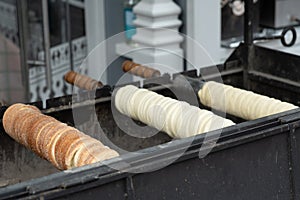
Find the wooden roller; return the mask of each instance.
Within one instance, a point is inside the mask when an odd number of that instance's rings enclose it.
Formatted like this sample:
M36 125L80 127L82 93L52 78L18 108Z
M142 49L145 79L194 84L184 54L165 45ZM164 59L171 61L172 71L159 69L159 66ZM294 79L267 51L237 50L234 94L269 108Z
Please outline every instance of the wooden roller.
M152 68L135 63L131 61L127 60L122 64L122 68L124 72L128 72L134 75L144 78L148 78L159 77L161 75L160 71L157 70Z
M82 89L89 90L94 90L103 86L104 85L100 82L89 77L85 75L83 75L73 71L70 71L66 73L64 77L65 81Z
M19 103L11 106L5 111L3 118L3 125L6 132L15 140L33 151L42 158L46 159L59 169L63 170L81 166L101 161L115 157L119 155L117 152L105 146L99 141L87 135L72 127L58 121L52 117L44 115L36 107Z

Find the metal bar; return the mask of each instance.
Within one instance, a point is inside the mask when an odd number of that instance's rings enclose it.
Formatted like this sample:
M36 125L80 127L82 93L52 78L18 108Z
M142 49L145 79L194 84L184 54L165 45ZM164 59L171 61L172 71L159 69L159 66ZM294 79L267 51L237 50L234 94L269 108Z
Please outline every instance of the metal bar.
M27 61L28 56L27 45L26 41L28 40L28 25L27 6L27 0L23 0L21 1L16 1L17 10L18 26L20 45L20 58L21 64L22 82L24 87L25 95L26 100L29 101L30 100L29 91L29 67Z
M254 8L253 4L253 0L245 0L245 6L244 25L244 42L246 46L246 54L247 56L245 65L243 67L243 84L245 89L250 90L250 85L248 79L248 73L249 69L251 69L253 65L252 66L253 61L252 58L254 49L253 48L253 8Z
M74 70L73 54L72 43L71 27L71 23L70 8L69 0L66 0L66 19L67 35L67 39L69 44L70 66L70 70Z
M43 61L33 60L29 60L28 59L27 64L37 66L45 66L45 62Z
M83 9L85 8L85 6L83 2L76 1L72 0L66 0L69 1L68 3L73 6Z
M61 30L60 35L62 39L62 43L66 43L67 41L67 35L66 20L66 13L65 0L60 1L56 2L59 4L60 9L61 25Z
M246 45L252 45L253 43L253 12L254 14L253 7L253 0L245 0L245 7L244 24L244 41Z
M296 199L295 191L295 181L294 176L295 178L294 169L294 162L295 158L294 154L295 146L295 129L292 124L289 124L290 130L287 136L287 154L289 171L289 175L290 193L290 199Z
M133 200L137 199L135 194L135 190L133 182L133 178L132 175L129 175L126 179L126 183L127 199L129 200Z
M52 90L52 73L51 64L50 45L50 36L49 23L48 4L48 0L42 0L42 5L43 21L43 25L44 43L45 60L45 64L46 70L45 69L46 75L46 80L47 86L49 90Z
M252 70L247 73L249 73L249 77L250 79L254 79L256 82L261 81L265 82L266 84L268 83L271 85L281 88L284 86L282 85L286 85L287 86L283 88L286 90L290 90L294 92L300 92L300 83L296 81L285 78L280 77L265 73L254 70Z

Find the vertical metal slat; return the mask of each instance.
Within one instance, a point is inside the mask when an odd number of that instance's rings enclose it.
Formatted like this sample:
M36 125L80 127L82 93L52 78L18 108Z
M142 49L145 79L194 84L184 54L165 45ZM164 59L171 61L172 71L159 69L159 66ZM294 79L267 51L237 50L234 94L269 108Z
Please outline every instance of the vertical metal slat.
M67 34L67 38L69 45L70 64L70 70L74 70L73 52L72 45L72 41L71 28L71 24L70 7L69 0L66 0L66 20Z
M52 73L51 66L50 43L50 36L49 23L48 4L48 0L42 0L42 4L43 22L43 26L44 44L45 59L45 63L46 71L45 69L46 74L46 78L47 86L50 91L52 90Z
M27 0L23 0L21 1L17 0L16 2L17 10L18 26L20 45L20 58L21 64L22 82L24 87L26 100L28 101L30 100L29 93L29 67L27 62L28 56L28 47L26 42L28 39L28 25L27 6Z
M253 0L245 0L245 6L244 25L244 42L247 47L247 49L246 56L247 54L246 62L243 68L243 84L245 88L249 90L250 88L250 86L248 78L248 71L253 67L252 62L253 64L252 57L254 52L252 51L254 50L253 45L253 8L254 8L253 4Z

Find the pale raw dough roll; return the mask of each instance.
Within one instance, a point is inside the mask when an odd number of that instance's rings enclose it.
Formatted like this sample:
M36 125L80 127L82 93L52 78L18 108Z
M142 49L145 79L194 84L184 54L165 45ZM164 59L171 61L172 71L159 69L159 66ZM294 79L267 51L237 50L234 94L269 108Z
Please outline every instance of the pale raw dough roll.
M171 137L178 138L183 138L214 130L233 125L235 124L229 120L216 115L209 111L200 109L185 102L180 101L167 97L165 97L154 92L144 89L140 89L132 85L128 85L117 90L115 97L115 105L118 111L126 115L165 132Z
M5 111L3 118L3 125L6 132L15 140L33 151L41 157L48 160L55 166L60 169L67 169L106 160L120 155L115 151L105 146L99 141L86 135L78 130L72 127L62 123L51 117L44 115L35 107L22 104L14 104Z
M248 120L252 120L282 112L294 109L299 107L289 103L283 102L279 100L265 96L253 93L253 92L240 89L227 85L219 83L213 81L209 81L204 84L203 89L199 90L198 95L202 104L206 106L211 107L241 118Z

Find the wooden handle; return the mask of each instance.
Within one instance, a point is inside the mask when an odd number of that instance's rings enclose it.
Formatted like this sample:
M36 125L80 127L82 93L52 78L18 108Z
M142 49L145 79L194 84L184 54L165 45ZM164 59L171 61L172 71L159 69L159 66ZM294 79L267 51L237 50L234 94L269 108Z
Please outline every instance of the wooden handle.
M157 70L152 68L135 63L127 60L122 64L122 68L124 72L128 72L134 75L144 78L148 78L159 77L161 75L160 71Z
M89 90L94 90L103 86L104 85L100 82L89 77L85 75L83 75L73 71L70 71L66 73L64 77L65 81L82 89Z

